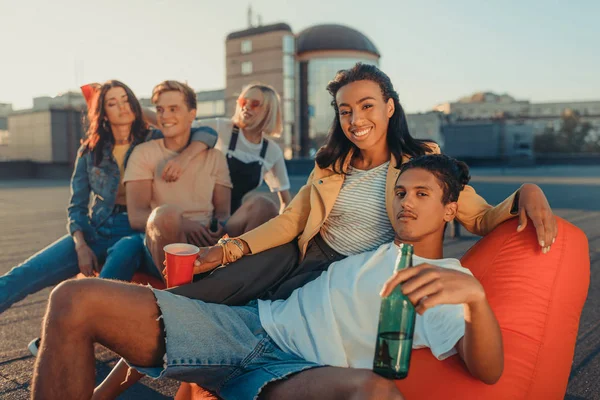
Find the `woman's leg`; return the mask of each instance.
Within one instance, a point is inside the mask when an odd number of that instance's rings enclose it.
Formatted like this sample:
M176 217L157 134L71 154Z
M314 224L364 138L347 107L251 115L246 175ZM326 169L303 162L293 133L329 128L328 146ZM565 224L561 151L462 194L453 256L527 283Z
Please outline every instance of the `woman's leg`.
M78 260L73 239L70 235L66 235L61 238L11 270L0 278L0 313L8 309L11 305L27 296L45 288L59 283L74 276L79 273ZM96 243L89 245L99 258L106 251L105 244L101 240Z
M239 236L259 226L278 215L278 207L273 201L261 195L254 195L254 196L245 201L242 205L229 219L225 227L226 232L232 237Z
M131 281L135 273L140 267L145 251L145 246L142 234L136 234L122 238L108 250L107 256L99 277L106 279L114 279L126 281Z
M304 259L286 280L273 291L268 294L268 298L271 300L285 299L289 297L294 290L305 285L311 281L317 278L325 271L329 268L332 263L343 259L347 256L338 253L326 244L318 234L309 242Z
M215 270L209 275L195 282L170 289L168 291L182 296L207 302L231 305L243 305L254 299L261 298L281 284L297 268L299 256L297 243L294 241L254 255L246 256L235 262Z

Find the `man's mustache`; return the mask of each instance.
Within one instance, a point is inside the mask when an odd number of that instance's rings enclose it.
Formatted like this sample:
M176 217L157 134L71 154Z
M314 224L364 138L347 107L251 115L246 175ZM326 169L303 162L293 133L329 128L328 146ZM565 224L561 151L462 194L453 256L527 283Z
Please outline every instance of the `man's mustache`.
M397 214L397 219L404 218L410 218L417 219L417 215L411 212L405 211L404 211Z

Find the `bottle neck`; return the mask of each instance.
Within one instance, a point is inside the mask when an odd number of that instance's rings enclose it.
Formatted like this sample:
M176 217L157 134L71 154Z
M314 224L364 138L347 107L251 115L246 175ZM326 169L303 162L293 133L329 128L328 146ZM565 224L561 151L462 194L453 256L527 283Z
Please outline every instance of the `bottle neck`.
M413 266L413 250L411 245L404 244L400 251L400 257L395 267L394 272L397 272L403 269Z

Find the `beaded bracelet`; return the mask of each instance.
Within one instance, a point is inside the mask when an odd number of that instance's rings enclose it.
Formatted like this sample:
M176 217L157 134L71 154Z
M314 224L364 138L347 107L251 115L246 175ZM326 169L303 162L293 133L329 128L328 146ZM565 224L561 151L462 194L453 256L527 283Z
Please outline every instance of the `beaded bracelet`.
M221 246L223 250L223 255L221 263L222 265L226 265L239 259L244 256L243 245L240 239L234 238L221 238L217 243L217 245Z

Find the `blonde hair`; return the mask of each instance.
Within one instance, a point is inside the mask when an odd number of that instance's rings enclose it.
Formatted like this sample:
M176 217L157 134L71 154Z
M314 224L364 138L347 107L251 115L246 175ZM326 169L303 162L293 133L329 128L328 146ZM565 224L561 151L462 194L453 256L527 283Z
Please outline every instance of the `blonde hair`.
M262 120L258 122L257 127L262 133L275 137L279 137L283 129L280 97L276 91L272 86L260 83L255 83L247 86L243 89L239 97L243 97L246 93L252 89L259 89L264 96L263 109L264 114ZM243 128L242 118L241 117L242 107L236 102L236 110L232 118L233 123Z
M192 88L187 85L187 84L172 80L167 80L160 83L154 87L152 94L151 100L153 104L156 104L160 95L166 92L172 91L176 91L182 93L184 97L184 100L188 108L188 110L197 109L196 95Z

